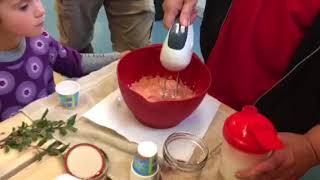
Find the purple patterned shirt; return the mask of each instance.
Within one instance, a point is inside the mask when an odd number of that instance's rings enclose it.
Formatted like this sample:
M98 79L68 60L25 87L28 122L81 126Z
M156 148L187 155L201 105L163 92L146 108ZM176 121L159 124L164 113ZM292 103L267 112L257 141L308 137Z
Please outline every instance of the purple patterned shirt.
M0 122L15 114L22 108L34 100L44 97L54 92L55 84L53 78L53 70L66 76L71 77L78 77L83 75L81 64L82 63L81 56L77 51L63 46L55 40L49 36L48 32L44 32L41 36L29 38L26 38L26 47L22 56L18 59L11 62L0 62Z

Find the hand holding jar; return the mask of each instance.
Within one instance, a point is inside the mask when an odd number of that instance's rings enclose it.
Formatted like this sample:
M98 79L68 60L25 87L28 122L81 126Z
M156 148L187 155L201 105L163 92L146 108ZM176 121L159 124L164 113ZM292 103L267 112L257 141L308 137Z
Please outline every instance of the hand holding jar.
M278 150L283 148L283 144L278 137L277 132L270 121L265 117L257 112L257 109L253 106L245 106L241 112L238 112L232 115L225 121L223 129L223 133L224 139L221 151L220 173L225 180L238 180L239 178L235 176L238 171L246 170L253 167L262 162L272 157L272 154Z
M240 179L247 179L268 180L272 179L293 180L299 179L310 168L317 164L317 158L310 143L308 139L305 135L301 135L290 133L279 133L280 140L285 144L285 148L283 150L275 151L270 158L249 169L242 171L238 172L237 175Z

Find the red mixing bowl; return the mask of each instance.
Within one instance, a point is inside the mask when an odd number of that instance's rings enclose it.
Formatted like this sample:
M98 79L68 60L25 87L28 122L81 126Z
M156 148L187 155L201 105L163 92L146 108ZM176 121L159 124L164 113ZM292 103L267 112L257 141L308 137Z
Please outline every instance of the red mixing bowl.
M145 125L154 128L169 128L177 125L192 113L199 105L210 87L211 81L211 76L209 70L196 54L193 54L191 62L187 67L187 68L181 71L179 76L180 80L195 92L195 96L189 99L168 101L152 102L148 101L142 96L130 89L131 84L139 80L145 76L176 77L177 73L166 70L160 63L160 57L161 45L154 45L135 50L131 52L121 59L117 68L118 81L120 90L124 100L131 111L138 120Z

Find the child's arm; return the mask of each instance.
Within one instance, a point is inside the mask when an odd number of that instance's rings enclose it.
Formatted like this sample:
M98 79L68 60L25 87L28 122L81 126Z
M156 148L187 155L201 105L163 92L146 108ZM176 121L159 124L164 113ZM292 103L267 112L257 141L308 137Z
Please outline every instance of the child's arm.
M49 60L52 62L52 66L55 71L65 76L70 77L79 77L99 69L108 64L120 58L124 53L119 53L117 52L105 54L80 54L75 50L71 48L64 46L48 35L48 37L46 37L50 39L50 50L52 54L50 58L52 58L55 60Z
M97 70L103 67L104 66L109 64L119 59L120 59L121 55L119 52L113 52L113 53L95 54L81 54L82 56L82 70L84 74L88 74L89 73Z
M49 58L52 65L54 71L68 77L80 77L84 75L86 75L85 74L82 69L82 57L80 53L79 53L75 50L71 48L66 47L62 45L52 38L53 40L51 41L50 48L51 52L52 50L52 55L49 54Z

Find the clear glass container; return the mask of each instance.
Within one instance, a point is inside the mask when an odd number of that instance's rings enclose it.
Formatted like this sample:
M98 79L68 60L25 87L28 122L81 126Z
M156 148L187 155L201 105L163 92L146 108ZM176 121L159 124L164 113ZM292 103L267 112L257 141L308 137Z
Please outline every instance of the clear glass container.
M161 165L161 180L175 180L179 179L190 180L196 180L200 179L201 172L207 161L209 151L207 146L202 139L195 136L189 133L182 132L178 132L170 135L166 140L163 147L163 161Z

